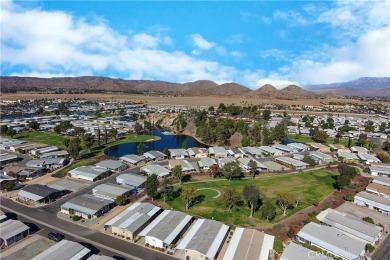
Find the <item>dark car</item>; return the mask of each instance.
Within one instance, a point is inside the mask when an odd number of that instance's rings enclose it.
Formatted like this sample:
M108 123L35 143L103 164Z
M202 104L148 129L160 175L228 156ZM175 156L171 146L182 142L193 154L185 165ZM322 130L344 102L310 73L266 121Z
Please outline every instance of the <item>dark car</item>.
M48 238L56 242L58 242L62 240L63 238L64 240L64 235L59 233L50 232L49 234L48 232Z

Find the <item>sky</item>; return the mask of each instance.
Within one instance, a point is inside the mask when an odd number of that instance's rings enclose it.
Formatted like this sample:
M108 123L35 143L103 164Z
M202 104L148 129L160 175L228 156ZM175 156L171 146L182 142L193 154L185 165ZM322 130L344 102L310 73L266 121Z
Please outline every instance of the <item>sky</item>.
M148 79L182 83L200 80L212 80L218 83L235 82L254 89L266 84L271 84L279 88L292 84L303 86L348 81L363 77L390 77L390 1L225 1L16 1L0 0L1 45L0 50L1 67L0 72L2 76L58 77L73 76L101 76L128 79Z

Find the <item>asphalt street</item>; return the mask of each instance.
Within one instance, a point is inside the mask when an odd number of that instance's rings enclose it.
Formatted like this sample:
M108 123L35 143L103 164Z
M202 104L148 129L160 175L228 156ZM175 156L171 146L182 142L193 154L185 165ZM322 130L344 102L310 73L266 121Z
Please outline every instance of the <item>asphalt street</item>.
M175 258L166 254L126 241L81 226L55 217L57 212L53 213L45 210L26 207L11 200L3 198L1 198L1 209L5 212L14 212L20 220L34 224L41 229L45 228L46 232L54 231L64 234L66 238L76 241L88 244L94 248L95 253L99 252L103 254L121 259L151 259L155 260L160 259L165 259L170 260Z
M372 257L373 260L379 260L390 259L390 235L387 236L387 237L374 252L374 253Z

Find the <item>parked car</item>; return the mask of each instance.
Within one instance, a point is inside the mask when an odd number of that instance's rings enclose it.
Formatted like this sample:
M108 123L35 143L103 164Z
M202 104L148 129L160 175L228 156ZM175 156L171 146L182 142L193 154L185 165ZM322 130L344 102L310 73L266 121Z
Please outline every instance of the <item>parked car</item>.
M58 242L62 240L63 238L64 240L64 235L60 233L57 233L51 232L49 233L48 234L48 238L56 242Z

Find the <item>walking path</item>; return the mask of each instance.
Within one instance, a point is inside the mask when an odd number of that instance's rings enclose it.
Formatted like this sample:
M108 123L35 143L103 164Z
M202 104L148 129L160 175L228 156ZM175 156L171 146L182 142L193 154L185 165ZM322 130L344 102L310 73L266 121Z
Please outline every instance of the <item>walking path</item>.
M221 192L219 190L211 188L200 188L195 191L204 190L212 190L217 192L218 194L217 195L213 197L215 199L220 197L221 196Z

